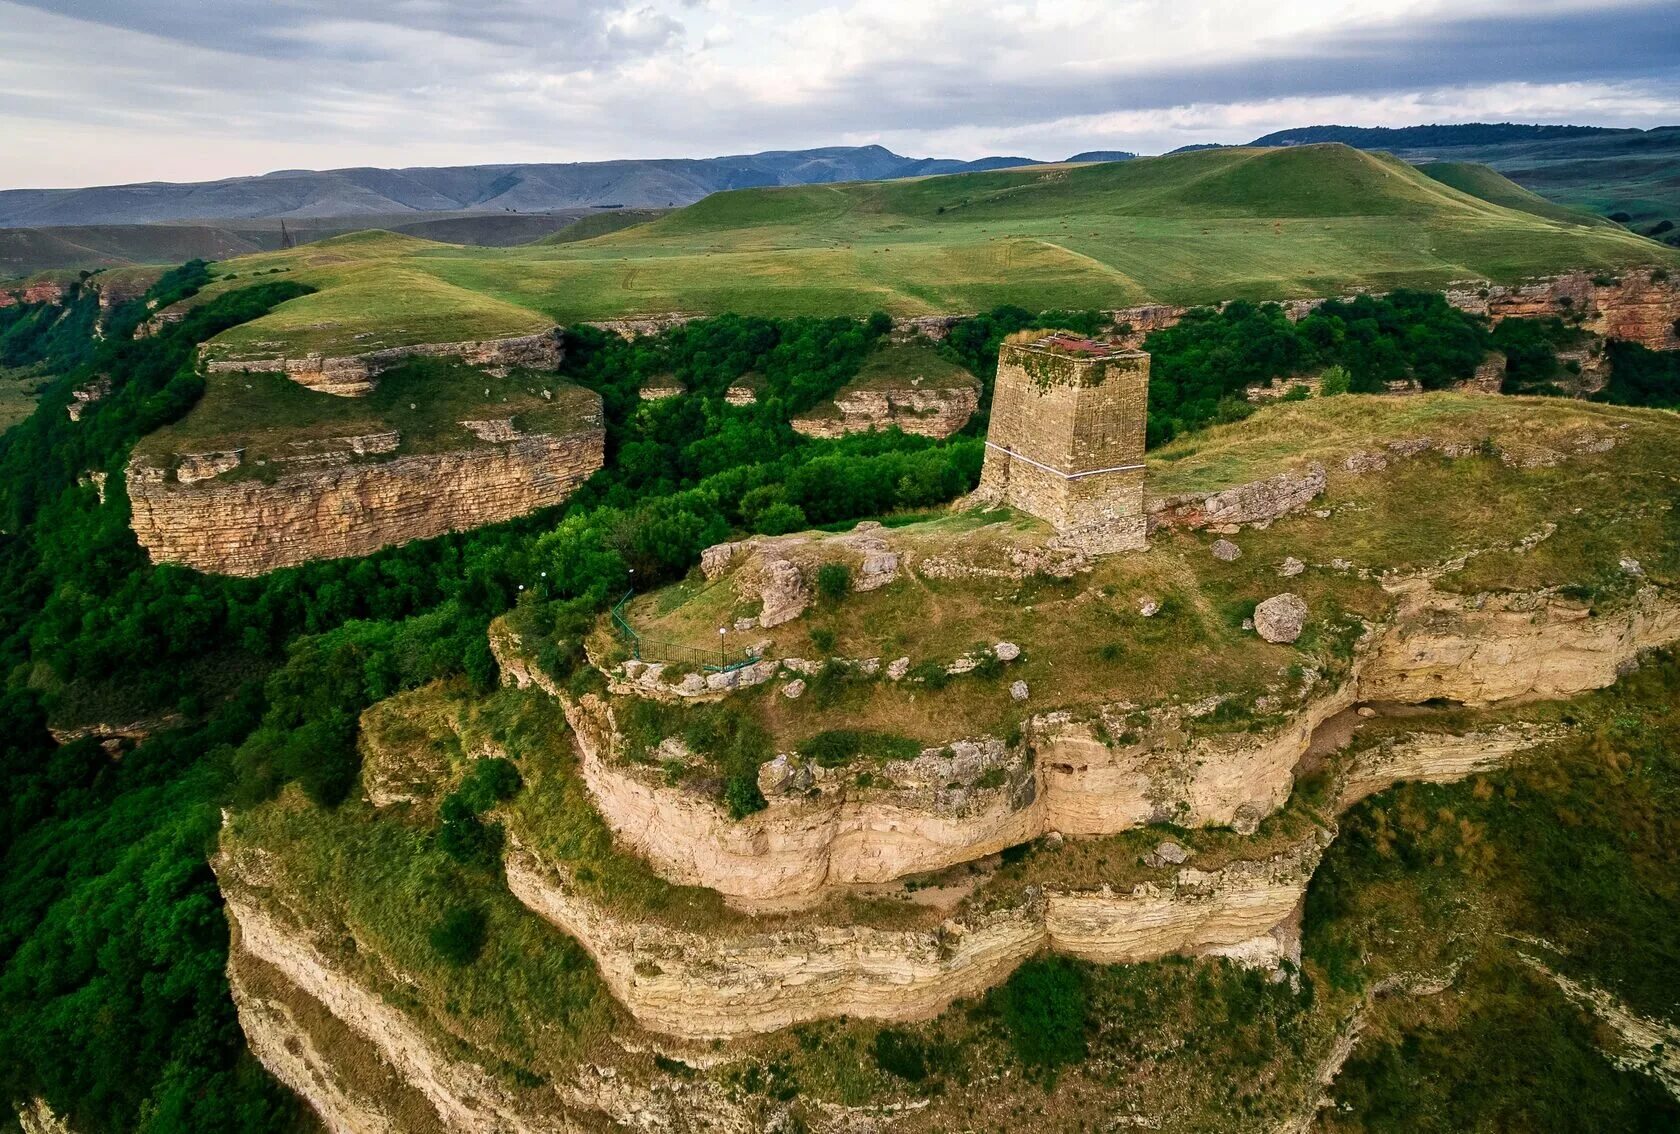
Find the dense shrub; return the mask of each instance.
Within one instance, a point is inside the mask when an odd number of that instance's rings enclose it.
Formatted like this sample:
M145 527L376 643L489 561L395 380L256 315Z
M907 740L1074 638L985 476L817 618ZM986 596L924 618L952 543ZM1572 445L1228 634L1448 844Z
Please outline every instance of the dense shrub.
M468 965L477 959L487 939L487 922L484 910L476 906L458 906L448 910L442 919L429 932L428 939L434 950L450 964L458 966Z
M1020 1060L1030 1067L1052 1071L1061 1065L1076 1062L1085 1056L1089 1006L1084 974L1077 963L1061 956L1030 960L1019 967L1006 983L991 991L988 998L998 1013L1006 1035Z

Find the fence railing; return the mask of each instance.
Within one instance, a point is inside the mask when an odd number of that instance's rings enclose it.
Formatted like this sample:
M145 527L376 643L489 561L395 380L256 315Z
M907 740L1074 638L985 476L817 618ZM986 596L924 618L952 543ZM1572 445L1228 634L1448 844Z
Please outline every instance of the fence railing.
M635 660L651 662L683 662L697 664L703 672L729 672L759 661L760 655L746 649L731 649L723 644L722 634L716 650L659 638L651 638L636 630L628 618L627 609L634 596L632 588L611 609L611 616L615 629L626 641Z

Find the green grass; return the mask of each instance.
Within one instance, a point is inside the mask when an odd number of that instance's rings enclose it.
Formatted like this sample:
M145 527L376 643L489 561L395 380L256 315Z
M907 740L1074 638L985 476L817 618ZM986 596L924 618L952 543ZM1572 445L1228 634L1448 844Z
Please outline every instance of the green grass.
M375 390L365 397L347 398L307 389L280 373L256 372L208 375L205 394L184 419L146 436L137 450L167 464L172 455L244 447L244 464L224 477L260 475L264 462L296 455L295 444L395 430L401 434L397 456L459 450L487 445L459 423L464 420L510 419L522 431L563 433L579 428L584 415L595 412L596 400L586 391L548 374L517 370L502 378L446 359L412 361L382 374Z
M1421 163L1418 168L1429 177L1460 191L1498 205L1564 223L1612 227L1614 223L1592 213L1554 203L1518 185L1488 166L1474 162L1442 162Z
M879 347L868 356L855 379L847 387L851 389L901 388L908 386L924 389L948 389L977 386L977 379L963 367L950 361L926 343L913 341L904 343L888 343Z
M1333 145L1277 150L1219 150L1089 166L1054 166L897 181L756 189L719 193L653 221L588 239L505 248L460 248L384 233L366 233L227 262L218 270L242 275L283 268L319 290L217 340L212 349L230 355L360 349L391 343L511 334L543 324L675 311L775 316L978 311L1008 302L1032 309L1113 307L1154 301L1192 303L1239 297L1282 299L1485 277L1505 281L1567 268L1614 269L1641 263L1680 263L1676 254L1622 231L1539 215L1513 185L1503 197L1531 208L1510 208L1452 188L1395 159ZM1484 175L1476 187L1486 194L1495 175Z
M41 373L36 367L21 368L0 368L0 433L26 419L31 413L42 390L52 380L52 376Z

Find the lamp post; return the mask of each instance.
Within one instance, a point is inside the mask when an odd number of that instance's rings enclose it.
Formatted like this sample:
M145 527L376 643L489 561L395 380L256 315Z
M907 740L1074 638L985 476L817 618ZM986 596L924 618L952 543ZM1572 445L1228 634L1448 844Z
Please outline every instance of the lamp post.
M719 635L720 661L720 667L726 664L725 658L724 639L726 632L726 627L720 627L718 631Z

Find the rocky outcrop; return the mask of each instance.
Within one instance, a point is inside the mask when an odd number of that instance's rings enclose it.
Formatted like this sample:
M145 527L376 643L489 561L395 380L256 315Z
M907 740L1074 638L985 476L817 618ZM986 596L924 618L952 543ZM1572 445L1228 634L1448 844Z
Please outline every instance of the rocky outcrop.
M316 1002L372 1047L404 1084L428 1101L445 1130L502 1134L569 1130L572 1124L534 1118L518 1109L508 1090L479 1067L448 1056L386 998L356 980L310 940L309 935L281 921L238 892L237 882L225 906L233 933L229 982L242 986L239 959L247 956L268 965L296 990ZM323 1071L324 1061L310 1047L288 1045L284 1018L246 994L240 1017L256 1054L339 1130L382 1130L380 1112L351 1098L347 1089ZM217 869L225 884L231 867L226 856L219 856ZM276 1054L277 1045L286 1051L283 1057Z
M8 290L0 290L0 307L7 307L19 304L29 305L34 304L62 305L66 297L72 290L70 286L56 282L36 282L17 286Z
M1387 739L1357 753L1339 780L1338 807L1344 808L1400 782L1450 783L1503 766L1517 754L1567 735L1565 727L1519 723L1463 734L1418 732Z
M872 787L858 787L854 773L801 765L784 784L771 783L767 809L735 821L711 795L669 785L659 771L623 761L609 705L592 695L562 702L577 740L582 776L599 810L622 843L674 883L714 888L739 907L762 910L810 904L826 886L885 882L908 874L943 869L1028 840L1043 831L1042 806L1036 802L1037 783L1028 762L998 741L933 748L912 760L889 762L872 772Z
M154 562L177 562L211 574L254 575L316 559L369 555L381 548L502 521L561 503L603 463L604 437L598 409L577 430L563 435L531 434L495 446L350 464L330 469L283 473L273 480L212 478L199 483L170 482L167 470L136 454L127 469L132 528Z
M829 403L808 414L792 419L791 427L803 435L820 438L836 438L855 433L897 428L906 433L944 439L965 425L978 407L979 395L978 382L971 386L919 387L908 383L897 387L883 386L877 383L868 388L845 388Z
M1051 831L1086 836L1115 834L1153 821L1250 831L1288 799L1300 763L1320 723L1362 701L1418 703L1438 698L1474 705L1534 698L1561 698L1608 685L1643 650L1680 640L1680 604L1648 587L1626 610L1593 616L1585 607L1554 595L1459 596L1410 581L1399 585L1399 608L1391 621L1370 636L1349 680L1313 698L1279 725L1236 732L1209 732L1197 723L1204 706L1169 705L1151 711L1146 726L1128 725L1129 705L1086 718L1059 711L1031 718L1014 749L993 740L982 764L922 776L888 763L880 783L860 787L853 776L809 773L793 792L770 796L768 808L737 822L713 798L624 760L609 705L593 696L565 704L579 744L583 777L602 816L620 839L671 882L712 888L743 909L774 909L808 905L833 885L884 881L955 865Z
M1325 466L1315 461L1302 470L1285 471L1270 477L1210 493L1193 493L1150 498L1147 504L1151 532L1161 527L1198 528L1248 524L1267 524L1283 516L1300 510L1323 493L1328 485Z
M1437 591L1420 579L1397 585L1400 603L1388 639L1361 667L1359 682L1362 700L1414 702L1442 699L1474 707L1521 698L1560 698L1608 686L1641 651L1680 640L1680 605L1651 586L1641 590L1630 607L1616 614L1601 614L1585 604L1547 592L1465 596Z
M809 1020L842 1016L905 1022L935 1016L956 998L976 995L1001 981L1023 960L1044 948L1106 963L1238 949L1286 920L1300 900L1328 836L1319 832L1294 849L1262 862L1238 862L1216 871L1180 870L1169 885L1141 884L1129 891L1028 891L1017 905L948 921L931 930L886 930L852 924L725 937L668 929L618 917L574 890L562 871L515 845L505 862L508 887L522 902L571 935L594 957L609 988L644 1028L692 1039L722 1038L771 1031Z
M582 325L617 335L626 340L633 340L638 337L657 334L703 317L695 314L676 312L639 316L608 320L586 321Z
M1674 323L1680 319L1680 282L1659 271L1636 269L1616 275L1593 275L1580 271L1514 286L1493 285L1455 288L1447 292L1448 301L1468 312L1489 316L1495 323L1507 317L1557 317L1571 320L1579 318L1582 329L1605 338L1634 342L1654 350L1680 350L1680 337Z
M279 372L311 390L342 396L364 396L375 387L380 372L415 358L447 357L502 373L514 368L554 371L559 367L563 354L561 329L557 328L524 336L446 343L424 343L382 349L354 355L326 356L315 353L293 358L282 357L249 359L223 358L208 361L203 365L207 373ZM214 349L212 344L205 344L204 351Z
M71 393L71 399L66 408L68 419L74 422L80 421L87 409L109 397L112 391L112 382L107 375L99 375L83 385L73 389Z

